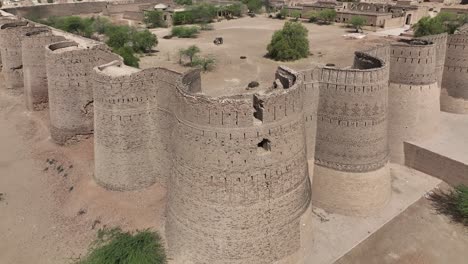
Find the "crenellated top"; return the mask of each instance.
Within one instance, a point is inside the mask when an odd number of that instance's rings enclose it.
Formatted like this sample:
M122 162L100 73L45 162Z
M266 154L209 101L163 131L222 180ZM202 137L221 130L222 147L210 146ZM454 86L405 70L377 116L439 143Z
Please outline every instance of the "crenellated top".
M409 84L430 84L437 81L437 75L435 74L436 66L436 45L428 40L416 39L410 40L400 40L397 42L391 44L390 61L390 83Z
M226 128L242 128L277 122L302 113L302 96L303 90L299 88L302 81L302 76L288 68L280 67L277 72L277 79L281 82L282 87L267 89L260 93L230 96L212 97L200 93L200 74L198 70L179 73L163 68L154 68L141 70L126 66L120 62L117 61L94 68L94 72L100 77L94 79L99 83L110 83L110 89L95 89L96 104L101 104L105 107L118 107L112 105L119 104L121 109L126 109L138 104L150 102L156 106L174 114L180 120L199 126Z

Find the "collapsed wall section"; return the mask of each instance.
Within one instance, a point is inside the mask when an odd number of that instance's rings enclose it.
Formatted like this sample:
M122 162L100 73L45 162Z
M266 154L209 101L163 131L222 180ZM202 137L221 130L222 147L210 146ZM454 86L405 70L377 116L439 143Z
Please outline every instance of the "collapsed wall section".
M195 263L273 263L297 253L300 248L300 235L299 222L310 201L310 183L307 174L303 98L300 76L286 69L280 69L280 75L284 88L274 89L267 93L230 97L212 98L188 93L186 89L178 89L175 97L178 102L174 110L177 121L173 131L174 155L174 166L170 180L168 194L166 230L170 256L177 261L189 260ZM291 86L287 86L290 81L295 83ZM284 78L288 71L290 78Z
M323 67L320 79L320 93L317 122L317 132L314 175L312 189L312 204L332 212L355 215L367 215L372 211L385 205L391 195L391 181L388 166L388 143L387 139L388 105L388 86L389 70L384 61L364 53L356 52L354 67L350 69L342 69Z
M2 69L6 88L18 93L22 92L23 86L23 67L21 43L26 36L26 34L38 31L43 31L45 27L33 27L28 25L28 22L22 21L14 21L16 22L6 23L0 26L0 44L3 68Z
M441 110L443 111L460 114L468 114L468 86L466 85L468 82L468 67L467 63L468 57L468 33L461 33L448 36L446 57L442 82L441 103Z
M389 136L390 158L392 162L404 164L404 142L419 139L425 139L429 138L436 133L440 119L440 90L437 83L437 76L435 72L437 66L436 47L434 43L423 40L416 40L404 41L402 40L391 45L389 100Z
M112 53L106 45L102 44L80 44L70 41L65 41L52 44L47 46L46 51L46 63L49 92L50 128L51 136L54 141L59 144L63 144L78 135L84 135L93 133L93 125L94 121L93 116L93 87L89 85L91 73L93 68L98 65L102 65L111 61L121 59L118 55Z
M49 28L44 28L40 31L38 31L27 33L23 39L21 44L23 68L24 92L25 100L27 109L31 111L36 110L41 110L47 107L48 99L48 87L46 67L45 48L48 44L65 40L65 38L60 36L54 36Z

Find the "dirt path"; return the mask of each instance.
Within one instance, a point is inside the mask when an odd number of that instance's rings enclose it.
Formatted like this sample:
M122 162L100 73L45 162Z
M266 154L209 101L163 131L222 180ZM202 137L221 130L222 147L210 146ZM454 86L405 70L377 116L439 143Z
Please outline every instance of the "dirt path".
M411 206L404 212L371 236L371 237L356 247L335 263L338 264L446 264L466 264L468 261L468 228L456 223L451 222L450 219L443 215L436 214L430 201L422 197L419 201Z

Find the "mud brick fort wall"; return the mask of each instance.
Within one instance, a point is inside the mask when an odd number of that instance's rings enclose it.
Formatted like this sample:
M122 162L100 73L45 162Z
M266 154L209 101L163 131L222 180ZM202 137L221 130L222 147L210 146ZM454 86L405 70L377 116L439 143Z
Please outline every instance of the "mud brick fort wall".
M196 70L180 73L161 68L137 69L123 65L122 58L115 54L104 44L38 25L21 18L0 16L0 48L3 75L8 89L24 93L28 110L39 110L49 107L51 139L61 145L81 135L94 134L95 180L104 188L121 191L138 190L159 183L167 189L167 215L165 232L170 258L183 264L182 255L198 263L278 263L297 253L300 247L299 223L304 212L312 204L332 212L353 215L368 215L385 205L392 193L388 161L400 163L413 157L404 154L406 141L430 136L436 131L440 99L443 110L466 114L468 95L466 59L468 52L465 48L467 36L464 32L449 36L443 34L405 42L396 42L356 53L353 66L343 69L318 65L300 72L283 67L277 68L274 85L259 88L253 93L223 97L208 97L202 93L200 73ZM48 12L63 15L60 5L53 5ZM440 85L444 89L440 97Z
M467 65L468 55L468 33L464 32L448 36L447 45L446 57L442 81L442 93L441 102L442 110L444 111L461 114L468 114L468 87L466 83L468 80L468 69Z
M77 135L92 134L94 125L93 88L90 80L90 76L93 66L104 64L119 58L118 55L111 53L110 49L104 44L96 43L87 44L84 46L72 41L65 41L48 45L46 49L46 61L50 115L50 129L52 139L58 143L62 144Z
M419 139L426 139L437 133L437 128L439 123L440 103L440 90L437 81L436 66L437 68L436 44L422 40L413 40L409 41L401 41L391 45L390 60L389 114L390 118L389 125L389 143L392 162L404 164L404 157L403 142Z

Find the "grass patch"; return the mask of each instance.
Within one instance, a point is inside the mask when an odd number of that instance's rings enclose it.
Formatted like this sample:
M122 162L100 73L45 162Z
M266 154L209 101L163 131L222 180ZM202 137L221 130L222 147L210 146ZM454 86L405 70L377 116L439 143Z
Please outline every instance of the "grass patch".
M119 228L115 228L111 229L102 229L98 231L97 238L91 245L90 251L86 257L76 262L76 264L163 264L167 263L164 247L162 244L161 239L158 233L149 230L137 231L133 233L123 231Z
M199 27L195 26L176 26L172 28L172 35L181 38L196 38L200 30Z
M444 214L449 216L453 221L462 223L468 227L468 187L463 185L459 185L451 191L445 192L440 191L432 193L429 198L436 209L438 213Z

